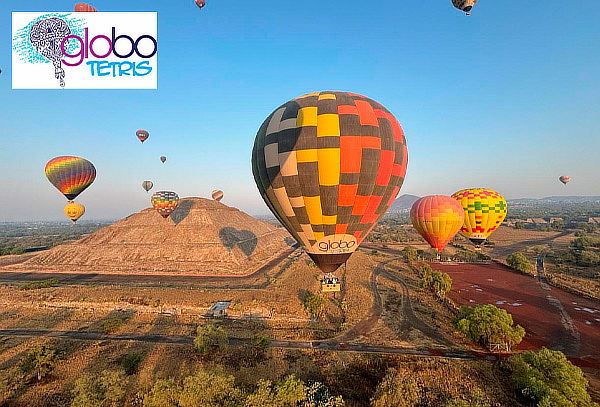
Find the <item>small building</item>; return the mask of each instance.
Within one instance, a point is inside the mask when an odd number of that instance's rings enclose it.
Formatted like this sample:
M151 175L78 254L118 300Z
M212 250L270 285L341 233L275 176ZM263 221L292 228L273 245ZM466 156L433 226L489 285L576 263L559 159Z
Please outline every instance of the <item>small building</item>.
M219 318L223 318L227 317L227 315L226 310L231 303L231 301L219 301L212 305L207 312L206 316L209 317Z
M559 222L564 222L564 219L561 217L551 217L549 223L554 224L552 223Z
M546 224L548 223L545 219L541 218L533 218L533 223L538 224Z
M589 217L588 222L588 223L593 224L600 225L600 217Z

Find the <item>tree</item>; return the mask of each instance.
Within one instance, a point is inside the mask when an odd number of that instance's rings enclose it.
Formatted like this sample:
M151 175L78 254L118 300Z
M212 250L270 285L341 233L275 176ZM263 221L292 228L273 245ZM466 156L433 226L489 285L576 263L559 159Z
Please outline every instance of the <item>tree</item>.
M196 337L194 341L195 348L198 353L203 355L215 352L222 352L227 348L228 342L228 336L224 329L212 323L208 323L198 327Z
M90 374L84 375L76 380L74 389L72 391L74 398L70 407L117 407L122 405L125 396L127 385L127 379L123 371L105 370L98 374Z
M421 282L421 286L431 290L435 293L437 297L441 299L445 298L446 294L451 290L452 284L452 280L450 276L446 273L441 272L437 271L430 271L423 275Z
M198 370L195 374L184 379L183 387L179 395L179 407L195 407L199 406L206 407L238 407L242 405L243 401L243 393L234 385L235 377L217 372L208 372L204 370Z
M276 384L263 380L259 381L257 389L247 397L245 402L244 407L341 407L345 404L340 396L332 396L328 389L321 383L317 382L307 385L292 374Z
M511 356L505 364L510 372L511 379L521 396L527 400L535 403L540 407L587 407L598 406L592 400L587 390L589 384L580 369L569 362L562 352L544 348L538 351L530 351Z
M410 263L415 260L416 260L417 256L417 251L414 247L410 246L405 246L403 250L402 250L405 260Z
M55 350L49 346L45 345L35 346L32 350L30 350L21 363L20 368L22 372L27 374L31 373L35 373L38 381L49 374L54 368L59 358Z
M254 335L251 342L252 346L252 352L255 358L263 358L266 353L270 343L270 338L264 334L259 333Z
M494 344L504 344L509 348L513 345L520 343L525 335L525 330L520 325L515 326L512 317L507 311L490 304L484 305L477 305L470 307L462 306L457 316L453 321L456 328L468 338L477 343L487 346Z
M150 392L143 396L143 407L180 407L178 402L181 391L180 387L176 382L171 379L158 379L155 383Z
M324 297L320 295L312 293L308 293L303 300L303 304L306 311L314 318L319 318L323 311L326 301Z
M594 251L588 250L582 250L576 253L576 263L581 266L586 267L594 266L600 264L600 254Z
M520 252L516 252L509 255L506 260L508 265L512 268L523 273L530 274L534 271L534 266L524 254Z
M137 354L127 354L121 359L120 364L123 369L127 375L131 375L135 373L143 359L143 355L135 353Z

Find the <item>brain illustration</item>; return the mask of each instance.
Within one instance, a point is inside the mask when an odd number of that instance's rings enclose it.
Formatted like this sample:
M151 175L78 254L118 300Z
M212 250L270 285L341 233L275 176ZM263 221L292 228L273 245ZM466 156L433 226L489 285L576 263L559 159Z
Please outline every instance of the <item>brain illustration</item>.
M64 39L71 34L71 30L66 22L60 18L56 17L52 17L40 20L33 24L30 30L29 40L39 53L52 62L55 68L55 77L59 80L61 88L65 86L64 78L66 73L62 67L61 60L62 57L61 44Z

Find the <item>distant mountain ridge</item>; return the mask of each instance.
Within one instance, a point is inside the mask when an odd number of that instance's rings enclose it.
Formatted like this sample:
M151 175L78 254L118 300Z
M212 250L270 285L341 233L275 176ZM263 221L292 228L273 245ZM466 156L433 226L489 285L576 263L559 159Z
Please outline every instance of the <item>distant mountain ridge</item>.
M412 206L420 197L418 196L407 194L403 194L395 200L389 208L388 213L396 213L408 211Z
M594 202L600 202L600 196L548 196L550 197L538 198L527 198L509 199L508 202L517 203L571 203Z

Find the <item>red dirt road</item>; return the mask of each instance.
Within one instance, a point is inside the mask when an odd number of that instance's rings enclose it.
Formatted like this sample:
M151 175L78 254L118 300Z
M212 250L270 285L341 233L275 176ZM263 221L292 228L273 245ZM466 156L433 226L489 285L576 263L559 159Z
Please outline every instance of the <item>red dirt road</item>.
M445 264L433 263L432 268L448 273L453 278L453 286L449 297L459 305L493 304L510 312L515 322L523 326L528 331L524 340L516 349L535 349L542 346L563 351L577 365L600 368L600 303L545 284L534 278L516 273L499 264Z

